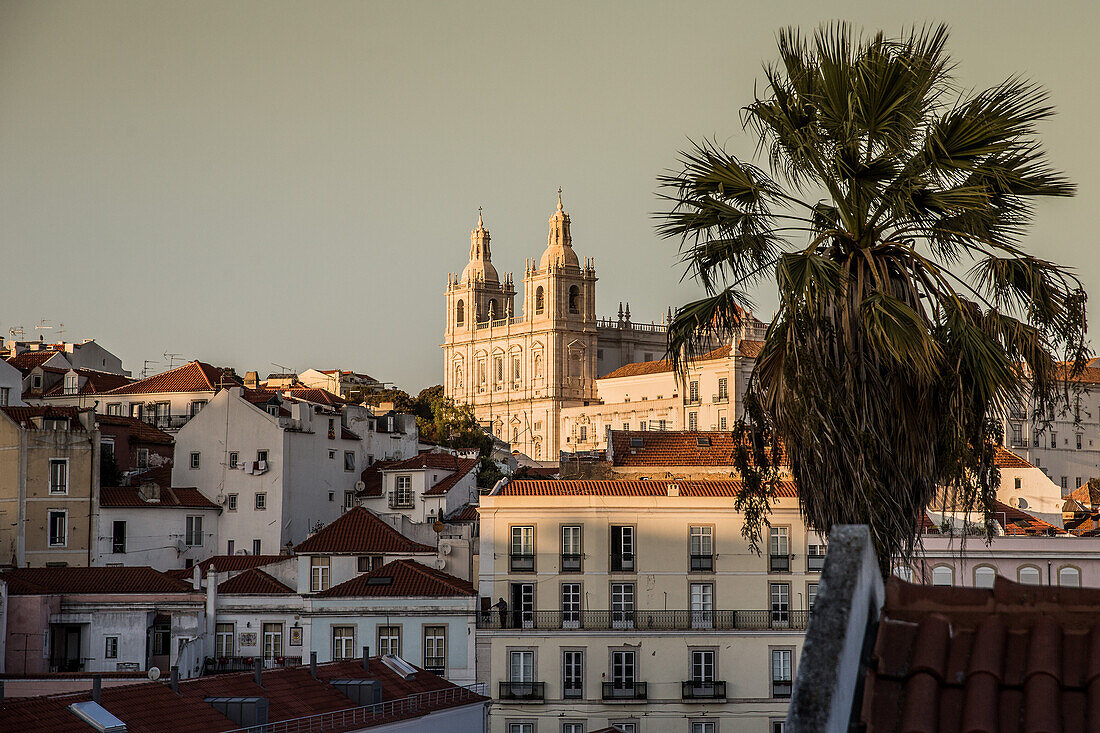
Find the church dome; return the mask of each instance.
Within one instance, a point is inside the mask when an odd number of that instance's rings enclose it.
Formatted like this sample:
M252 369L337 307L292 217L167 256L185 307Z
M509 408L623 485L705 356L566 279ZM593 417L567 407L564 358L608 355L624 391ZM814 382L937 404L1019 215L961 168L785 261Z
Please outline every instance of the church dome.
M559 189L557 209L553 216L549 219L549 230L547 247L540 259L539 269L544 270L553 265L559 267L563 266L579 268L579 260L571 245L570 217L563 209L561 197L561 190Z
M495 266L491 263L490 238L489 232L484 226L480 209L477 227L471 231L471 242L470 261L463 270L461 276L461 282L467 284L476 280L493 283L499 283L499 277Z

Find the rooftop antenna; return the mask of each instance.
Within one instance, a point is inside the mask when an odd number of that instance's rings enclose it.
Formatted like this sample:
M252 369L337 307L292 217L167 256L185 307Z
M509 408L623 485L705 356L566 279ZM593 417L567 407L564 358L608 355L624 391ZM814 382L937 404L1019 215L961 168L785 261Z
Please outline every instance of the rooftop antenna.
M34 328L41 331L48 330L52 330L54 327L51 325L47 325L50 321L47 319L41 319L37 325ZM40 340L43 340L44 333L40 335Z
M25 340L25 331L24 327L20 326L14 326L9 329L8 333L12 340Z
M171 370L174 366L174 359L183 356L180 353L164 352L163 357L168 363L168 369Z
M274 366L282 370L282 374L290 374L295 373L292 367L287 366L283 365L273 362L270 363Z
M142 372L142 377L143 379L147 377L149 373L149 367L152 363L153 365L161 363L154 360L150 360L146 359L144 362Z

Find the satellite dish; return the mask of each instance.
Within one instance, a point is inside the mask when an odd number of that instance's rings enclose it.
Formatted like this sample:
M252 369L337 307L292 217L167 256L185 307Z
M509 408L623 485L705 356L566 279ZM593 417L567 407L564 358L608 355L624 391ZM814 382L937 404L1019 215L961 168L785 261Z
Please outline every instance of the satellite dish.
M148 670L147 677L152 681L156 681L161 677L161 672L159 668L154 666Z
M365 490L365 482L361 480L355 483L355 487L356 491L361 492Z
M432 528L437 534L442 532L444 528L444 524L438 520L433 523Z

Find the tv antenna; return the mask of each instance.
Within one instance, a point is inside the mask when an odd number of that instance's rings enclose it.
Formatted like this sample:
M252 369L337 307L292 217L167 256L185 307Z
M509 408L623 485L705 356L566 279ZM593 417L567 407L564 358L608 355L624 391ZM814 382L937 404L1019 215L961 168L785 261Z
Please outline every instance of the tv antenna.
M146 359L144 362L142 372L142 379L146 378L149 374L149 365L155 365L161 363L154 360L150 360Z
M168 369L171 370L174 366L174 360L182 356L180 353L164 352L162 357L168 362Z
M288 366L282 365L271 361L272 366L274 366L282 370L282 374L293 374L295 373L293 368Z
M51 322L47 319L41 319L38 325L35 326L35 330L54 330L55 328L53 325L46 325ZM56 329L58 334L59 338L63 336L64 330L64 323L59 323Z

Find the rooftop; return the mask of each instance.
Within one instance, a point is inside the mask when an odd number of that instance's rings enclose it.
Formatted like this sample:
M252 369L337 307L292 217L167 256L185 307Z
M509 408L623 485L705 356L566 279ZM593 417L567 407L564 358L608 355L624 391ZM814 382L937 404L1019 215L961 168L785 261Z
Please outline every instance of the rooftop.
M435 548L409 539L367 509L359 506L350 509L334 521L295 547L296 553L363 553L436 553Z
M743 483L738 480L605 480L530 480L522 479L508 482L492 496L593 496L668 497L670 492L682 497L736 497ZM797 494L793 481L779 481L775 495L780 498L795 498Z
M128 384L134 381L129 377L111 373L79 368L75 368L71 370L84 378L78 389L75 393L66 391L64 380L58 382L44 393L44 397L60 397L74 395L84 395L104 393Z
M254 567L237 574L217 586L217 593L222 594L253 595L281 595L296 594L294 590L260 569Z
M368 573L362 574L317 594L320 597L434 597L473 596L477 591L469 582L435 569L430 568L416 561L403 559L390 562Z
M83 424L78 419L81 412L88 412L87 408L52 406L1 406L0 410L20 426L27 429L37 429L31 418L55 418L70 419L70 429L84 430Z
M241 381L229 370L216 367L200 361L191 361L184 365L150 377L111 390L105 394L113 395L206 392L215 392L224 386L237 386Z
M193 592L190 584L146 566L130 567L71 567L15 568L0 572L0 580L7 581L10 595L97 594L168 594Z
M733 469L737 443L731 431L624 431L612 430L611 434L612 464L618 466L660 467L665 466L727 467Z
M197 488L173 488L169 486L160 485L159 501L147 501L141 496L139 486L134 485L126 487L101 487L100 506L107 508L175 508L220 509L220 506L207 498Z
M130 433L130 441L171 445L175 442L171 435L141 419L129 416L97 414L96 421L103 433L112 434L111 428L128 428Z
M291 559L291 555L216 555L208 558L198 563L200 574L204 577L212 565L218 573L229 572L239 572L245 570ZM168 575L177 578L193 578L193 568L167 570Z

